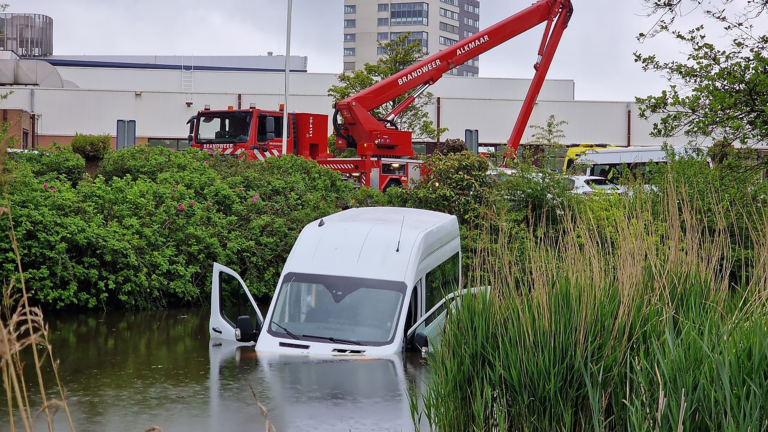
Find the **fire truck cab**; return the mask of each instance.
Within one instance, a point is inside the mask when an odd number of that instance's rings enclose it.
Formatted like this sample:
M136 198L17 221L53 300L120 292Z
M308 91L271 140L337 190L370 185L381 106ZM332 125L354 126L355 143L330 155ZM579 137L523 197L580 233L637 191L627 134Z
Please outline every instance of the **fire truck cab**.
M254 107L246 109L211 110L207 107L188 120L189 130L188 139L192 147L212 151L218 151L224 154L263 160L269 157L277 156L282 152L284 112L280 111L261 110ZM290 123L288 128L287 153L315 160L324 160L330 156L327 151L328 115L304 113L293 113L288 116Z
M324 356L352 355L374 357L396 354L405 348L422 349L439 342L448 305L471 290L461 291L461 260L459 226L455 216L425 210L396 208L363 208L344 211L310 223L303 229L285 264L269 309L264 319L242 279L232 269L214 263L209 330L212 342L223 340L256 345L256 352Z

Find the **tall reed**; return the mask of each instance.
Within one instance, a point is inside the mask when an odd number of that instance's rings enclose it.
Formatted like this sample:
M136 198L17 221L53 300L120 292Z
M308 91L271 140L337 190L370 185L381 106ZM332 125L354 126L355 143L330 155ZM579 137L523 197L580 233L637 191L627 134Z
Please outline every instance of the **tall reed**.
M490 207L486 232L476 252L476 267L467 279L472 286L492 285L491 298L466 299L451 313L440 348L431 359L431 380L423 396L423 413L433 429L442 431L497 430L563 431L768 430L768 414L768 214L763 207L732 208L716 189L707 191L716 205L705 207L672 178L661 194L639 189L629 196L586 201L570 207L561 218L558 231L549 231L546 226L520 234L519 227L507 225L503 212ZM749 254L735 254L733 248L749 250Z

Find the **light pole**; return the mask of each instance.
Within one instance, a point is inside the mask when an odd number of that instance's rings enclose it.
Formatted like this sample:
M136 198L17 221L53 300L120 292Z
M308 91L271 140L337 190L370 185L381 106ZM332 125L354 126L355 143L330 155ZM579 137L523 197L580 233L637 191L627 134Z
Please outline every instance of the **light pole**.
M289 78L290 72L290 58L291 36L291 29L292 7L293 0L288 0L287 17L286 51L285 58L285 87L284 106L283 117L282 140L282 155L287 154L288 127L290 119L288 113Z

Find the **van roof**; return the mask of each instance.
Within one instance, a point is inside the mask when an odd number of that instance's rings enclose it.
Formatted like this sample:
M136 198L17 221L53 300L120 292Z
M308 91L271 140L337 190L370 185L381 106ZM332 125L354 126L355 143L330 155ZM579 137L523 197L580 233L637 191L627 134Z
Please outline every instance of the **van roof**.
M343 276L390 280L404 280L410 263L418 263L425 257L460 235L456 216L426 210L384 207L347 210L324 218L310 223L303 229L291 253L283 271L319 274L331 274Z

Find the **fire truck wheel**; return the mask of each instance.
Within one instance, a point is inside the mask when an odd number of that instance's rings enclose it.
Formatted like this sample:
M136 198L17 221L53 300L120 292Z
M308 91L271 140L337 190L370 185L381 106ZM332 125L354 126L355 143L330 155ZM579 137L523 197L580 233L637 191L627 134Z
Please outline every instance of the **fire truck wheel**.
M398 180L392 179L387 182L387 183L382 190L383 193L386 193L387 190L392 187L402 187L402 183Z

